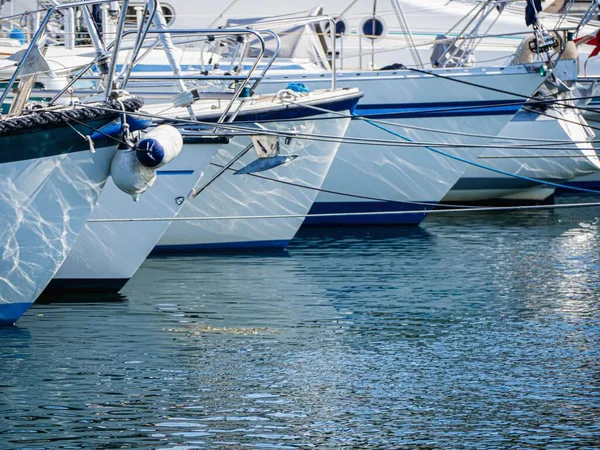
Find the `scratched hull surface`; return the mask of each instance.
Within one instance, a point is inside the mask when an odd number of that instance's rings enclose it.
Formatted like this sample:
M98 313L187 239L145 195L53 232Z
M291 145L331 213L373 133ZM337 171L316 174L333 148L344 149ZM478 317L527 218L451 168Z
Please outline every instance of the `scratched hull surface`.
M104 185L116 146L97 149L93 154L89 150L37 159L0 164L0 241L3 245L0 268L0 324L13 324L38 296L65 260L91 212Z

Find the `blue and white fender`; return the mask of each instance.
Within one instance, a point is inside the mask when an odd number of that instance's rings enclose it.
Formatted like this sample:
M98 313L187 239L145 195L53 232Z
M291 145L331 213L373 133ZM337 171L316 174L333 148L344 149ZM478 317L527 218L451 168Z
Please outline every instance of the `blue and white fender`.
M116 186L124 192L131 195L137 201L140 195L153 185L156 179L156 171L179 155L183 147L183 139L180 133L176 128L169 125L161 125L147 133L134 149L119 150L115 155L111 164L111 175Z

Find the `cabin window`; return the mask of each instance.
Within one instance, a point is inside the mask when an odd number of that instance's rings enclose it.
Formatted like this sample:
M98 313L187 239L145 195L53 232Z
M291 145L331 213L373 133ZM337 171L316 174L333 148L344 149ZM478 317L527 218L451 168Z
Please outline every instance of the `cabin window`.
M128 6L126 20L127 25L133 26L137 26L137 20L138 10L143 11L145 6L141 5L136 5ZM175 18L175 13L174 9L171 5L162 3L161 6L162 12L166 22L170 26L174 22Z
M385 35L386 29L385 24L381 18L375 16L364 19L361 26L361 31L363 36L369 39L376 39L380 38Z
M346 22L343 18L339 17L340 18L335 18L335 30L336 38L338 38L347 33L348 27ZM324 27L324 32L329 36L331 23L327 21Z

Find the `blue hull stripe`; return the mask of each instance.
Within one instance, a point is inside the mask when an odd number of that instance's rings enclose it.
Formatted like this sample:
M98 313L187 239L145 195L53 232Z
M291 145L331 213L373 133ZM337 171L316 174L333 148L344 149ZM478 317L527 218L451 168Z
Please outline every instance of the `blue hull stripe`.
M0 303L0 326L6 326L13 325L27 310L31 305L31 303Z
M539 184L531 180L505 177L501 178L483 177L476 178L461 178L452 188L452 190L470 191L473 190L503 190L525 189L542 186L544 183L555 182L561 182L561 180L551 179L539 179Z
M600 181L570 181L565 183L566 186L571 186L581 188L596 190L600 190ZM556 190L558 190L570 192L574 192L572 190L561 188L560 188Z
M169 65L153 64L136 64L132 72L136 74L143 73L162 73L167 72L172 73L172 69ZM181 68L183 72L191 72L190 75L197 74L199 79L203 76L198 72L201 70L206 70L197 65L182 65ZM276 65L271 66L271 70L304 70L303 66L295 64L283 65ZM252 65L243 65L241 70L248 70L252 68ZM121 64L117 64L117 71L121 71L123 67ZM257 70L263 69L265 65L260 63ZM99 72L95 69L94 69L95 73Z
M508 101L487 101L465 102L427 103L420 104L417 108L415 104L359 104L356 109L356 114L362 116L374 118L422 118L445 117L458 117L479 116L502 115L514 115L520 110L524 102L512 100Z
M166 176L185 175L190 175L194 174L194 170L159 170L155 173L160 176Z
M82 293L91 292L104 293L117 292L121 290L129 280L128 278L118 279L64 279L54 278L44 290L42 295L46 295L70 293Z
M350 225L354 226L361 225L417 225L425 219L427 212L431 210L435 207L436 203L433 203L429 206L398 202L318 202L313 205L309 214L331 214L366 213L373 212L374 214L369 214L357 216L345 215L326 217L307 217L304 222L303 226L345 226ZM418 211L420 210L424 211L421 213L407 214L400 214L396 215L390 214L377 214L381 212L412 211Z
M287 247L290 241L288 240L268 240L266 241L229 242L225 243L195 244L177 245L161 245L157 246L153 249L152 254L177 253L193 253L220 250L222 251L251 250L266 250L283 249Z
M236 123L245 122L278 122L284 120L292 120L306 118L314 118L319 115L324 114L307 107L297 106L299 107L288 107L284 109L279 109L274 111L256 112L240 112L236 118ZM348 110L354 113L359 97L353 98L327 102L316 102L310 105L319 107L329 111L339 112Z

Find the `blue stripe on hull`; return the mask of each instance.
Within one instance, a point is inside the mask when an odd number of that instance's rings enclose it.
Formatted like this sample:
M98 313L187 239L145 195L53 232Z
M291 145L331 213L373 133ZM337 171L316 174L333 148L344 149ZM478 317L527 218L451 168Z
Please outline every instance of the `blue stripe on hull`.
M0 303L0 326L9 326L14 324L27 310L31 305L31 303Z
M454 117L484 116L501 115L512 115L516 114L524 103L517 101L477 101L475 102L456 102L413 104L369 104L359 103L356 109L356 114L360 116L379 118L421 118Z
M275 122L285 120L295 120L307 118L314 118L319 114L309 107L303 107L279 109L274 111L254 112L247 112L241 111L236 117L236 123L241 122ZM344 99L320 103L316 102L315 106L331 111L339 112L348 110L354 112L359 99L355 97L354 98Z
M566 186L570 186L587 189L596 190L600 190L600 180L598 181L571 181L564 183ZM557 188L557 191L566 192L575 192L566 188Z
M179 253L200 253L210 251L238 251L240 250L247 251L284 249L289 245L290 240L269 240L265 241L228 242L224 243L197 244L175 245L161 245L157 246L153 249L152 254Z
M159 170L155 173L159 176L170 176L189 175L193 175L195 171L191 170Z
M104 293L117 292L121 290L129 280L128 278L118 279L68 279L54 278L44 290L42 295L48 295L70 293L80 293L93 292Z
M318 202L313 205L309 214L341 214L364 213L374 212L374 215L368 214L355 216L349 215L344 215L328 217L307 217L304 222L303 226L310 226L385 225L418 225L425 219L427 212L431 210L436 206L433 202L431 205L416 205L408 203L394 202ZM376 214L382 212L419 211L422 210L422 213L407 214Z

